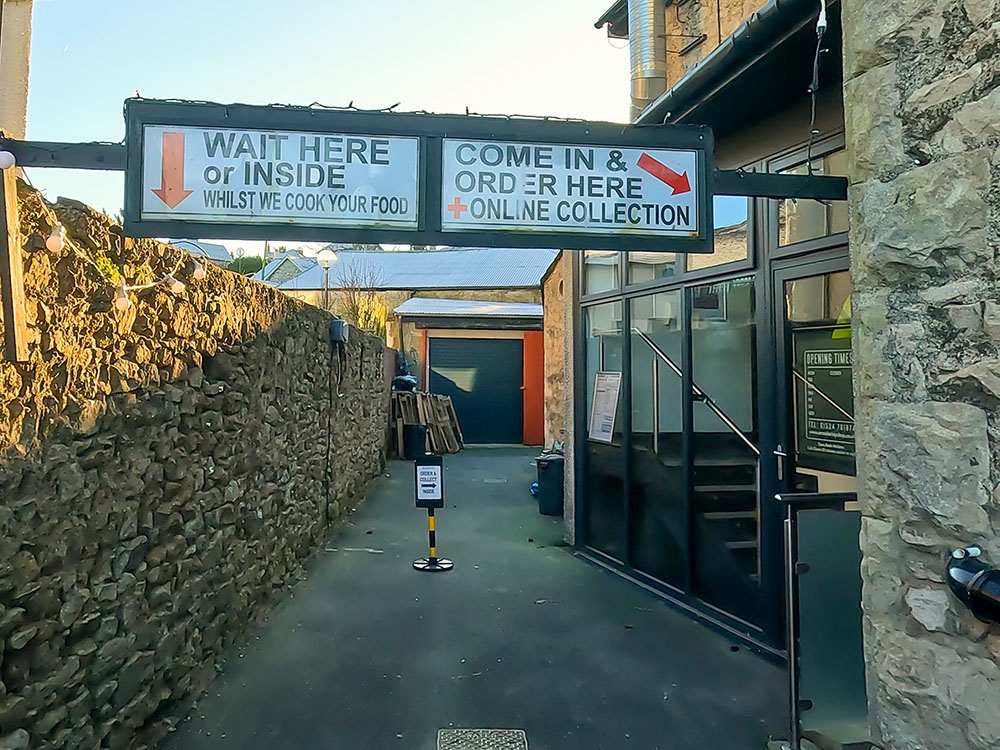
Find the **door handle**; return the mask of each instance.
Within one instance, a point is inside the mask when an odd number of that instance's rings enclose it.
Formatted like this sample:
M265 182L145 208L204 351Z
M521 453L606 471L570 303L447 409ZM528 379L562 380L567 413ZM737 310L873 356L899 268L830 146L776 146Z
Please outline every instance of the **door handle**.
M778 444L773 452L777 459L777 477L778 481L783 481L784 477L784 465L787 454L784 450L782 444Z

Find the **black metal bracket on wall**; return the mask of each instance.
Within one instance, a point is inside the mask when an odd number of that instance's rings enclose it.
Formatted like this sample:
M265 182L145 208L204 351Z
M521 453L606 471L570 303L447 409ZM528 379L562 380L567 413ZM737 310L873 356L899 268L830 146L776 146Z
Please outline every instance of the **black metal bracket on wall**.
M843 177L758 173L739 170L715 170L708 176L713 195L724 195L779 199L843 200L847 199L847 179ZM120 143L90 142L82 143L0 139L0 149L11 151L20 167L36 167L117 171L126 171L126 146ZM425 239L419 231L395 231L389 240L405 242L409 239L421 244ZM454 237L458 244L468 244L472 240L482 240L483 237L461 234ZM493 233L489 240L494 244L505 244L503 233ZM531 245L523 240L510 238L508 243L519 246ZM650 240L633 241L636 246L647 244ZM271 235L273 228L264 228L264 233ZM332 230L324 230L324 234L331 234Z
M816 175L784 175L750 172L739 170L715 170L715 194L764 198L786 199L847 200L847 178ZM19 166L118 171L124 171L126 164L124 143L76 143L5 139L0 139L0 148L13 153Z

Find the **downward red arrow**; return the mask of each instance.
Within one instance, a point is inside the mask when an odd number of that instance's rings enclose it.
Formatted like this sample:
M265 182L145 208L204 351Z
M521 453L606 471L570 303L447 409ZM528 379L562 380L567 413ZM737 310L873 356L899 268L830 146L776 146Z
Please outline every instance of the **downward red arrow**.
M194 191L184 190L184 155L185 145L184 134L179 132L164 132L162 136L162 164L161 187L151 191L171 209L175 208Z
M636 165L646 171L656 178L668 185L672 190L673 195L681 193L689 192L691 189L686 171L680 175L654 158L643 152Z

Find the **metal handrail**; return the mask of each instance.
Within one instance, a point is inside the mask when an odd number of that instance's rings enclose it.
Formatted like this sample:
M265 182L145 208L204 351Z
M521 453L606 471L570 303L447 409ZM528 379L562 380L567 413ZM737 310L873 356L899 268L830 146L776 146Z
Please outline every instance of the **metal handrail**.
M761 451L743 432L735 422L699 387L692 380L691 387L692 394L700 400L738 437L746 444L757 457L761 457ZM671 368L677 376L683 378L683 374L681 370L661 348L648 335L633 326L631 331L638 335L667 366Z
M794 368L792 370L793 376L797 378L804 383L807 387L811 388L815 391L825 400L848 419L852 424L855 422L854 417L838 404L820 388L808 380Z

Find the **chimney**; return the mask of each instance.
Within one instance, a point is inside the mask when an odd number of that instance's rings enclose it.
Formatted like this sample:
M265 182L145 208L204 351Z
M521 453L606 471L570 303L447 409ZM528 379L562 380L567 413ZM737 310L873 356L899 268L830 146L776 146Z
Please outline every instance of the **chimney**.
M661 95L666 89L667 78L666 67L665 0L628 0L628 26L631 68L631 121L635 120L645 107Z

